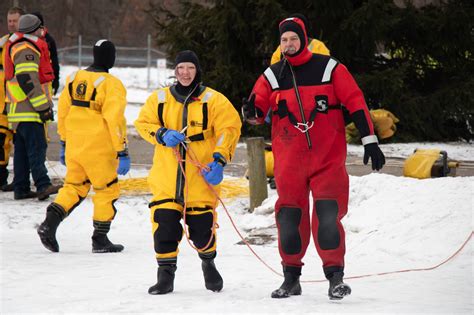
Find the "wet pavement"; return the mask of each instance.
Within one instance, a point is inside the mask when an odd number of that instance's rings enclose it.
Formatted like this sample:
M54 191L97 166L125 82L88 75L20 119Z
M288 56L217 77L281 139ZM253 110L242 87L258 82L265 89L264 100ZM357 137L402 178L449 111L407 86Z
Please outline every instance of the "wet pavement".
M141 138L133 127L129 127L129 150L132 162L132 166L150 168L152 163L154 147L150 144ZM233 160L225 169L226 174L239 177L245 174L247 166L247 153L244 145L239 145L235 153ZM359 176L365 175L374 172L369 165L363 165L361 157L348 155L346 162L347 170L350 175ZM59 160L59 148L60 150L59 137L56 131L56 122L49 125L49 136L50 140L47 155L47 159L56 161ZM379 173L389 174L397 176L402 176L404 159L398 158L387 158L386 164ZM474 162L463 162L456 171L456 176L474 176Z

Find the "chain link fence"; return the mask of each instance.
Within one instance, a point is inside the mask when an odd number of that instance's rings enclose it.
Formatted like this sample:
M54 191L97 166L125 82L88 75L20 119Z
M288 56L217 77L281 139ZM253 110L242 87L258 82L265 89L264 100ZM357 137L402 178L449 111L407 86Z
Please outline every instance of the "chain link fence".
M153 48L151 48L151 35L147 34L147 47L134 47L116 46L116 54L115 67L147 67L147 89L150 89L150 74L151 68L158 68L165 69L167 65L166 54L163 52ZM84 45L82 42L82 36L78 35L77 45L60 48L58 50L58 59L61 64L72 65L76 64L80 68L89 65L93 62L93 45Z

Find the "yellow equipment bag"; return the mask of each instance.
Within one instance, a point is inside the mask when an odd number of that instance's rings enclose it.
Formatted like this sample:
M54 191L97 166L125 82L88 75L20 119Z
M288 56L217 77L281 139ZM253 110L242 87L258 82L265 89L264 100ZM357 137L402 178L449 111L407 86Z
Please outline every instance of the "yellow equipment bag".
M414 153L409 157L407 159L404 164L403 174L404 176L422 179L436 177L444 177L449 174L455 176L455 169L459 166L459 162L448 162L447 156L447 152L436 149L416 149Z
M389 138L393 136L397 129L396 124L400 121L396 116L389 111L384 109L377 109L375 110L370 110L371 119L374 125L374 130L379 140L385 139ZM356 144L360 143L360 136L358 130L353 122L346 126L346 143Z
M272 150L271 145L267 145L265 148L265 153L264 158L265 156L266 174L267 178L269 177L273 177L274 175L273 169L274 167L274 158Z
M374 124L374 128L379 140L388 138L394 135L397 129L396 124L400 120L388 110L380 109L375 110L371 110L370 113Z

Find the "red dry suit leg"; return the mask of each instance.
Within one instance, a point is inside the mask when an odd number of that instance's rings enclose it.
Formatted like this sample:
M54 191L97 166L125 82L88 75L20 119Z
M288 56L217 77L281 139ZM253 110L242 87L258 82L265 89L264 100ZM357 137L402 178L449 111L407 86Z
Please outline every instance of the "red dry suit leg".
M344 269L345 237L344 229L340 221L347 213L348 195L348 176L345 168L346 146L343 134L343 124L341 111L331 111L326 114L322 114L316 117L314 127L309 130L313 146L309 150L304 134L292 126L287 119L283 119L274 124L273 135L273 152L275 156L275 165L274 170L277 189L279 197L276 203L276 217L279 239L279 250L283 266L303 266L302 261L309 243L309 237L311 232L319 255L322 260L325 273ZM312 219L310 224L309 198L311 193L314 201Z

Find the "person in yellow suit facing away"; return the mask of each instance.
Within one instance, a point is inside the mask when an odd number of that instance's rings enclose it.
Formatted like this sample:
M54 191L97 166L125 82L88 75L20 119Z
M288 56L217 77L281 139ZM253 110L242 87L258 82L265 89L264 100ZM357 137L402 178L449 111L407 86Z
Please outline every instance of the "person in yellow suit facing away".
M309 38L309 35L308 38L308 49L313 53L325 55L330 55L330 51L329 50L322 41L313 38ZM308 20L304 15L299 13L296 13L289 16L298 18L302 20L308 33L309 33L310 28L310 24ZM273 54L270 63L272 65L280 61L281 59L281 50L279 45Z
M241 121L238 112L226 97L217 91L201 84L201 68L197 55L188 49L177 54L175 62L175 74L178 81L176 85L159 89L150 95L134 124L141 136L155 147L153 163L148 179L148 183L153 195L150 205L154 245L158 266L157 283L147 290L152 295L165 294L173 291L179 244L183 235L183 227L180 222L185 213L185 222L189 229L189 237L198 251L205 282L205 288L215 292L221 291L223 287L223 280L214 263L216 255L215 211L219 190L219 184L223 178L223 169L233 156L240 135ZM198 164L207 165L206 169L198 168ZM178 155L183 162L178 163Z
M60 190L57 197L47 208L45 221L36 229L43 245L52 252L59 252L59 247L56 237L56 231L61 221L67 217L87 196L92 186L96 194L92 198L94 206L93 220L92 251L96 253L121 252L124 248L121 244L114 244L106 237L117 211L114 205L120 194L117 175L126 175L130 168L130 160L127 147L126 121L124 114L126 103L126 90L121 81L109 73L115 62L115 46L110 40L99 40L93 47L94 63L85 70L80 70L70 75L60 96L58 107L58 131L62 144L60 159L67 168L64 187Z

